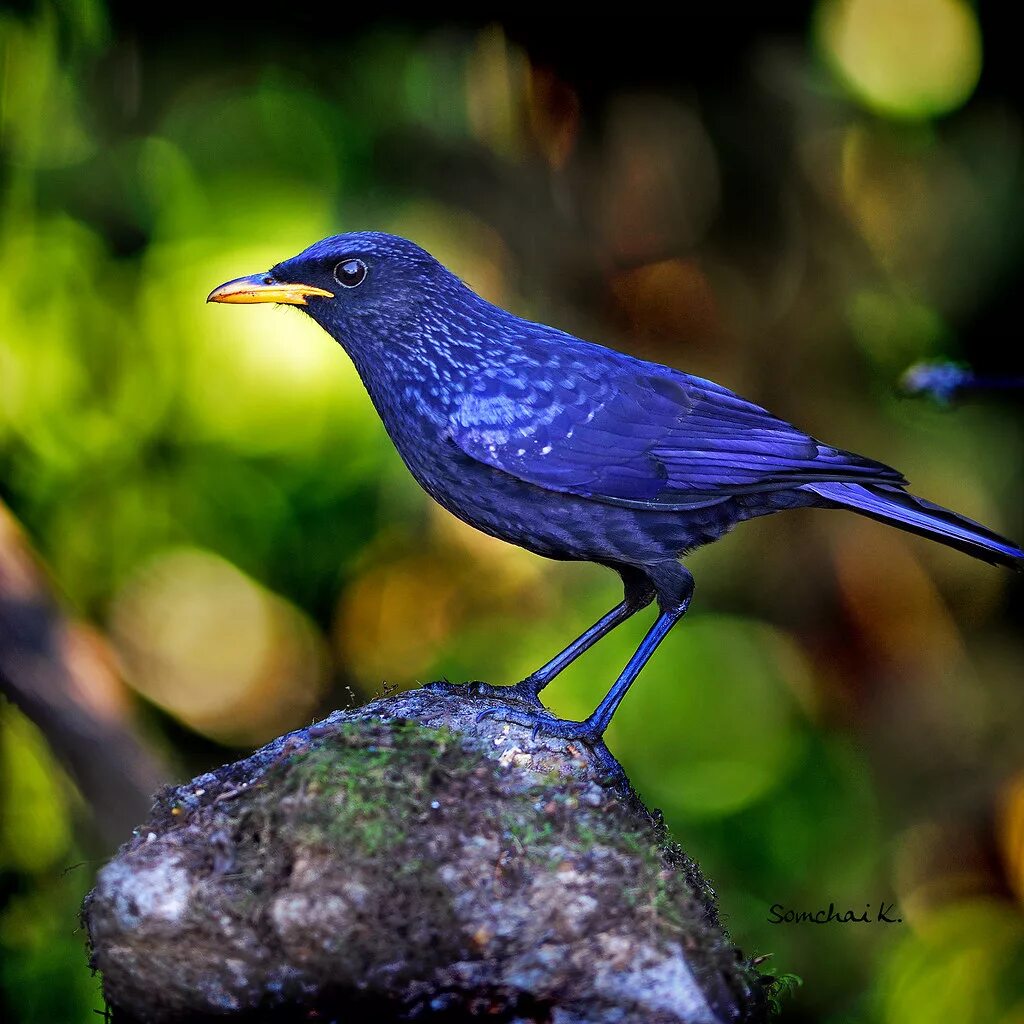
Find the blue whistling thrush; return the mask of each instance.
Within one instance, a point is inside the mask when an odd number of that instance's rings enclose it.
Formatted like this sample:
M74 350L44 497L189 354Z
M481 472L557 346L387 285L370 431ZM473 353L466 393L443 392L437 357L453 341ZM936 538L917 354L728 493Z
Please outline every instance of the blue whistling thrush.
M298 305L348 352L398 452L420 485L448 511L481 531L550 558L596 562L617 571L624 584L624 599L552 660L512 688L473 684L470 694L501 690L516 698L501 717L589 744L611 762L601 737L622 698L662 639L687 610L694 588L693 576L678 561L684 553L716 539L742 520L803 506L847 509L951 546L978 558L1021 570L1024 556L1019 547L979 524L907 492L905 477L889 466L822 443L716 383L599 346L542 324L528 322L482 299L422 248L399 237L370 232L334 235L260 275L234 280L212 291L208 301L235 303L275 302ZM593 715L582 722L560 720L544 710L538 695L555 676L603 636L656 599L660 615Z

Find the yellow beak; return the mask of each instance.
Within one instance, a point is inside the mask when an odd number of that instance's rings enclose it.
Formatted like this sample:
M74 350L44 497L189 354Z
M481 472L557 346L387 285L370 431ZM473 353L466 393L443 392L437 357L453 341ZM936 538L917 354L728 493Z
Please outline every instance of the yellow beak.
M271 302L305 306L307 297L314 296L333 298L333 293L315 286L300 284L277 283L269 279L267 275L255 275L230 281L213 290L207 298L207 302L246 304Z

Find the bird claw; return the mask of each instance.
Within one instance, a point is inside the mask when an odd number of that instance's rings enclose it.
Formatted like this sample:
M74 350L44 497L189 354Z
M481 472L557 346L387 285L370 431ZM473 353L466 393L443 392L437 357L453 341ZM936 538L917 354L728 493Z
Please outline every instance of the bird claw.
M526 727L532 730L532 739L536 739L541 732L551 736L593 744L602 742L601 737L588 722L581 722L561 719L548 712L541 710L535 711L503 706L501 707L490 707L479 712L476 718L477 722L492 718Z
M535 743L541 733L585 744L592 751L601 773L597 780L603 785L628 791L631 787L622 767L610 752L604 742L602 734L592 722L560 719L544 711L534 712L507 707L491 707L480 711L476 717L477 722L493 719L520 725L531 729L531 742Z
M630 787L622 767L612 756L601 733L591 721L575 722L555 716L543 711L533 712L511 708L486 708L476 716L477 723L492 719L523 726L530 730L530 742L536 743L541 733L587 744L592 751L605 776L604 782Z
M441 693L499 700L503 705L484 708L475 715L476 723L494 719L523 726L531 730L531 743L535 743L541 733L582 743L591 749L600 772L596 779L600 784L628 792L631 788L624 771L604 743L602 732L590 721L576 721L560 719L545 710L538 696L536 683L529 678L517 684L500 686L477 681L464 684L458 684L442 681L425 684L424 689ZM511 699L529 707L517 708L508 704Z

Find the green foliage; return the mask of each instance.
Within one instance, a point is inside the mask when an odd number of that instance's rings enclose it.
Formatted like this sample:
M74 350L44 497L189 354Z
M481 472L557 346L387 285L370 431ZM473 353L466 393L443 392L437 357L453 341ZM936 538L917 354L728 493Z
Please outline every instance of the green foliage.
M783 1011L787 998L803 985L803 979L796 974L788 973L774 977L768 994L770 1011L774 1015L780 1015Z

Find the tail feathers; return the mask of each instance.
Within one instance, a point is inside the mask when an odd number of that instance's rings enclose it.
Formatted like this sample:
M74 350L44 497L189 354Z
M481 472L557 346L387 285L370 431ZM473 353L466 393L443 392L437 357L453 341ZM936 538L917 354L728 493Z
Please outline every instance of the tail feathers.
M980 559L1024 572L1024 551L1017 545L980 524L942 507L892 486L829 482L804 484L802 489L814 493L832 503L905 530L940 542Z

